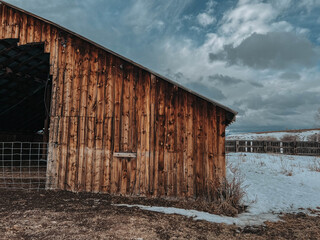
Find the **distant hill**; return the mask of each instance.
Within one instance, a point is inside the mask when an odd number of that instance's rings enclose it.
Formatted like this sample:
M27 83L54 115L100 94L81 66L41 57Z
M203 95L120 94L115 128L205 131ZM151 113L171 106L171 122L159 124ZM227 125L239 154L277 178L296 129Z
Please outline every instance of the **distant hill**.
M304 129L294 130L272 131L260 132L248 133L236 134L230 135L225 138L228 140L272 140L277 141L281 140L288 141L315 141L320 142L320 128L316 128L318 129Z

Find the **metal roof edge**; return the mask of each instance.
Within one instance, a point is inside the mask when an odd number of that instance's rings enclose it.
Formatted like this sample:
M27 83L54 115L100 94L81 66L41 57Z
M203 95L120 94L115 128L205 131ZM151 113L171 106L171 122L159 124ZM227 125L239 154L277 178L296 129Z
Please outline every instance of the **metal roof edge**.
M2 0L0 0L0 4L3 4L38 19L54 26L87 42L99 48L120 58L156 76L182 89L208 102L212 103L212 104L221 108L233 114L233 117L227 125L235 121L236 116L238 113L230 108L219 103L200 94L195 92L180 84L147 68L111 50L91 40L72 31L62 26L51 21L34 14L25 10L8 3Z

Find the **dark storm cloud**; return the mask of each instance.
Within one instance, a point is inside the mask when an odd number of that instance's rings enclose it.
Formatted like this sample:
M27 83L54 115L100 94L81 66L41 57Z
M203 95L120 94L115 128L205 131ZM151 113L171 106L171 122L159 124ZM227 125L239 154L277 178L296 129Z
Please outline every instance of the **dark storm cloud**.
M234 85L243 82L243 80L236 78L225 75L220 74L217 74L213 75L208 77L208 78L210 82L213 82L221 84L226 86L230 85Z
M211 62L215 61L224 60L225 58L225 54L223 52L219 52L217 53L209 53L209 61Z
M189 79L191 78L186 77L183 73L179 72L174 73L171 69L167 69L166 72L166 76L167 76L172 79L181 84L182 82L184 86L185 86L193 91L198 93L210 99L217 100L221 100L226 99L226 97L222 92L221 90L215 87L211 86L207 83L205 84L201 81L203 81L203 77L199 77L197 81L193 81Z
M194 91L199 93L211 99L217 100L221 100L226 98L222 91L217 88L208 86L203 84L200 82L191 82L186 85L186 86Z
M295 80L300 80L301 77L300 74L291 72L285 72L281 74L280 77L282 79L294 81Z
M260 83L251 81L249 83L254 86L257 87L261 88L265 86L264 85Z
M257 69L283 69L294 66L309 67L314 67L319 59L319 54L310 41L293 33L287 32L270 32L266 34L259 34L255 33L241 42L240 46L235 47L231 44L224 46L223 56L221 53L215 54L210 53L209 56L210 61L214 61L218 59L225 60L228 64L233 65L237 64L251 67Z
M241 100L236 102L235 104L249 109L256 110L272 110L272 112L280 115L284 115L283 112L288 114L292 114L297 113L296 109L302 106L310 105L314 105L316 103L320 102L320 94L317 92L312 92L308 92L292 93L278 94L278 93L271 95L266 98L262 98L259 94L250 95L245 98Z
M233 86L237 84L244 83L246 83L244 80L237 78L226 75L219 74L215 74L208 77L208 80L217 84L225 86ZM250 81L247 82L248 83L255 87L263 87L263 85L261 83Z

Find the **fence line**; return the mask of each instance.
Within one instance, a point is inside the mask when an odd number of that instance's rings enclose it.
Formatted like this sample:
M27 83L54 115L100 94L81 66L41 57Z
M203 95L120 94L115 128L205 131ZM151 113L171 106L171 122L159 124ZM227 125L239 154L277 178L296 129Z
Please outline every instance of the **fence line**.
M0 142L0 188L21 189L45 189L46 176L47 154L47 143L39 142Z
M270 141L248 140L226 140L226 152L242 152L265 153L275 153L282 154L297 155L320 156L320 142L310 142L296 141L292 142L282 141Z

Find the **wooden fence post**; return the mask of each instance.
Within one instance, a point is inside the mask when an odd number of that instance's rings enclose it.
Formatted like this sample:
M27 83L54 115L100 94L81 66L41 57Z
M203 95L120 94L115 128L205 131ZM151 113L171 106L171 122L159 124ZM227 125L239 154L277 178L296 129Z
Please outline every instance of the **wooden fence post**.
M263 150L265 154L267 151L267 145L265 141L261 142L263 143Z
M239 150L239 141L234 142L236 143L235 149L236 151L234 152L238 152Z

